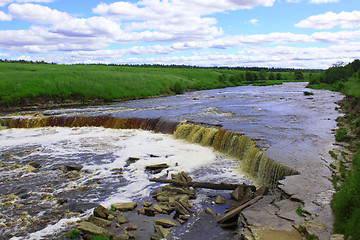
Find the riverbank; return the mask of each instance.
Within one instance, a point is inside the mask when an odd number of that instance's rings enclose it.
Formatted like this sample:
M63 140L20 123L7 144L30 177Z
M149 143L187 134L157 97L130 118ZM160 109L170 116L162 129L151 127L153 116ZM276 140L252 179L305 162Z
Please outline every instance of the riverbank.
M291 81L302 81L309 78L310 74L315 75L319 72L315 70L302 70L301 75L293 69L229 68L208 68L181 66L147 66L89 65L66 65L11 62L0 62L0 112L11 111L41 109L59 107L90 105L153 97L173 95L189 91L224 88L251 84L256 85L271 85Z

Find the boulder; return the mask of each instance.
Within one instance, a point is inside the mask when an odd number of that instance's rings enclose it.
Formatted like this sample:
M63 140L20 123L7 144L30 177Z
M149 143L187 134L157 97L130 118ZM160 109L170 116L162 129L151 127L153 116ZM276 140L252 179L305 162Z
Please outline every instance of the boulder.
M112 239L115 240L126 240L130 239L129 235L127 234L120 234L116 236Z
M171 232L171 230L169 229L167 229L163 227L160 225L155 225L155 229L157 233L158 232L163 238L167 238L167 237Z
M112 235L113 234L104 228L98 226L93 223L85 221L83 221L83 223L82 221L78 227L78 229L91 234L96 235L102 235L106 237L111 237Z
M167 219L158 219L160 220L155 220L155 224L158 225L168 228L171 227L175 227L179 225L177 224L171 220Z
M101 218L107 219L108 215L109 217L110 211L101 205L98 205L94 210L94 216Z
M226 204L226 199L225 198L221 196L217 196L216 201L215 199L215 203L221 205Z
M123 203L116 203L112 205L114 208L120 211L131 211L137 207L137 202L127 202Z
M162 170L168 168L169 166L169 165L165 163L160 163L162 164L158 164L150 165L146 166L146 170L147 170L154 174L161 172Z
M93 216L89 218L88 221L93 223L98 226L102 227L106 227L111 226L111 223L113 222L103 219L104 218L94 217Z
M129 221L126 217L122 216L117 216L116 219L117 223L122 224L129 222Z

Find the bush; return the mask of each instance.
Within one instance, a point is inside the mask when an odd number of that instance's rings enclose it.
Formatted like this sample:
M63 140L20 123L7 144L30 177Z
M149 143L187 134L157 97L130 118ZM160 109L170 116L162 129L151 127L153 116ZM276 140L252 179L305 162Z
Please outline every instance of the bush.
M184 93L185 88L183 84L178 81L179 82L176 82L173 89L176 94L180 94Z
M64 237L67 239L76 239L80 237L80 231L78 230L72 230Z
M335 140L336 138L336 141L340 142L344 141L347 133L347 129L345 128L339 128L336 133Z

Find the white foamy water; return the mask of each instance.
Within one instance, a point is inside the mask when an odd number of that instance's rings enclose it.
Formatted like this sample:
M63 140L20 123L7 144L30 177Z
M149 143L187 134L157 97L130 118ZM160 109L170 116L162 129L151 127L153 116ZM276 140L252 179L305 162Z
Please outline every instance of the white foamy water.
M172 173L184 171L198 181L206 181L240 183L246 181L238 171L238 163L215 152L211 148L189 143L183 140L175 139L172 135L158 134L149 131L108 129L100 127L67 128L55 127L47 127L45 128L23 129L8 129L0 131L0 153L14 154L7 160L9 164L25 165L31 161L40 163L43 173L47 170L52 172L62 166L75 164L83 166L79 178L69 179L54 189L53 195L64 194L82 186L91 186L92 190L87 193L82 193L81 197L83 202L100 203L108 208L112 203L137 200L148 196L157 184L149 181L150 177L170 177ZM152 174L145 170L147 165L167 163L170 167L157 174ZM32 194L40 195L44 193L41 187L32 186ZM49 230L59 228L59 224L55 224L56 228L49 227L39 232L35 236L49 233ZM30 177L39 173L33 172L21 176L20 178ZM196 202L200 202L206 196L199 192L199 196ZM128 158L139 159L132 162L128 162ZM115 171L122 172L114 177ZM58 170L58 176L62 173ZM20 167L17 171L21 171Z
M36 160L38 156L48 156L48 160L42 163L47 166L69 162L83 165L82 171L93 173L85 179L98 178L105 179L109 177L114 169L123 169L123 177L130 182L120 189L105 201L105 205L110 204L115 201L127 201L135 198L149 195L152 183L148 181L149 173L145 171L147 165L166 163L171 167L151 177L161 177L168 173L185 171L190 174L195 171L199 171L195 177L201 180L205 180L209 178L217 178L223 181L227 178L239 181L241 177L235 168L237 164L233 160L222 158L210 148L188 143L183 140L174 139L171 135L159 134L141 130L129 130L107 129L99 127L67 128L51 127L31 129L9 129L0 131L0 151L4 152L10 149L19 148L37 150L26 156ZM126 166L127 160L131 157L140 159ZM76 184L80 184L86 180L82 178ZM207 176L212 169L211 176Z

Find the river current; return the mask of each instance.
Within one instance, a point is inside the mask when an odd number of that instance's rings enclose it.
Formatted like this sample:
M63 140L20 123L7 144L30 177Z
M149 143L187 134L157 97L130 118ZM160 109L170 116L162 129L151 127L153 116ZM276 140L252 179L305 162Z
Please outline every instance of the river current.
M176 139L170 135L138 130L107 129L100 127L67 128L57 127L47 127L28 129L5 129L0 131L1 172L0 195L2 202L0 223L3 227L0 233L0 238L9 239L12 235L24 239L39 239L51 236L57 228L62 229L64 223L74 221L87 215L99 202L108 208L113 202L145 199L157 185L148 181L150 174L144 170L146 165L167 162L171 168L158 173L156 177L162 177L174 172L185 171L198 181L205 181L239 183L252 183L239 172L240 163L209 148ZM308 97L304 94L306 83L286 83L279 86L256 87L248 86L186 93L182 95L167 97L123 102L109 105L80 108L47 110L34 113L46 116L97 116L108 115L119 118L160 118L166 121L186 121L220 126L228 131L244 134L255 141L257 147L263 150L268 157L276 162L300 172L300 176L283 180L284 189L292 189L290 193L326 205L332 191L331 183L326 181L330 174L328 166L331 161L328 151L333 147L333 131L336 127L335 119L338 115L335 102L342 98L342 94L321 90L310 90L315 94ZM306 187L302 190L293 183L306 184L306 179L312 179L317 178L311 191ZM81 166L80 173L65 172L60 168L68 165ZM203 201L208 193L200 192L198 202ZM63 201L62 207L58 207L59 201Z

